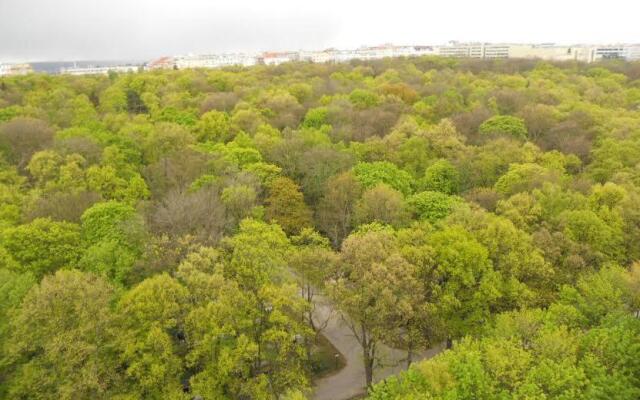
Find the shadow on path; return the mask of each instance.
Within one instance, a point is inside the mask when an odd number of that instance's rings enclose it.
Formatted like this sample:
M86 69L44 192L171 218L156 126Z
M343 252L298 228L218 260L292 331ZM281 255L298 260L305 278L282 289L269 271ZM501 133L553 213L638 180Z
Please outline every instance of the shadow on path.
M325 336L344 357L346 364L344 368L334 374L317 380L314 386L313 400L347 400L365 393L365 374L362 359L362 352L359 344L349 329L342 321L340 314L324 296L316 295L314 302L314 322L319 326L326 325L322 332ZM393 349L383 345L378 349L383 365L392 365L388 367L376 368L374 375L374 382L377 382L389 376L400 372L405 369L405 364L402 360L406 359L406 351ZM444 350L444 343L414 356L416 361L434 356Z

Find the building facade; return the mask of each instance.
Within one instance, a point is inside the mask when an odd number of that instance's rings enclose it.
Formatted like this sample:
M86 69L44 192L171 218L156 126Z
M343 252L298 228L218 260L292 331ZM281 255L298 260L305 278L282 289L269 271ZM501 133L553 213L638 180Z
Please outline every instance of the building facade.
M106 75L110 72L123 73L132 73L140 71L140 67L135 65L126 65L124 66L97 66L79 67L61 68L60 71L61 74L75 75L79 76L84 75Z
M21 63L19 64L0 64L0 76L11 76L26 75L30 73L34 72L32 66L26 63Z

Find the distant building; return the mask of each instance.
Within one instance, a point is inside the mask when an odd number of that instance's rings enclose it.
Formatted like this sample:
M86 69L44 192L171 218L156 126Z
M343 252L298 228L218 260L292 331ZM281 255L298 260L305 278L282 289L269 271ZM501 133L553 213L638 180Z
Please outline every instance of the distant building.
M374 47L362 47L357 49L347 50L328 49L321 51L303 51L299 52L298 60L318 63L335 62L347 62L353 60L370 60L381 59L389 57L412 57L426 55L434 55L435 51L433 47L429 46L396 46L388 44Z
M539 45L525 45L515 46L510 49L510 58L516 58L537 59L553 61L575 61L590 62L590 48L583 46L561 46L553 44L541 44Z
M299 52L264 52L258 59L259 62L266 65L277 65L288 62L297 61L300 59Z
M626 46L625 51L625 59L629 60L630 61L636 61L640 60L640 44L635 44L637 45L632 45Z
M620 45L615 45L613 46L604 46L594 47L592 50L591 61L597 61L609 59L624 59L625 51L624 46Z
M80 67L75 67L61 68L60 71L61 74L74 75L78 76L85 75L106 75L110 72L125 73L129 73L138 72L140 68L139 66L131 65L124 66L102 66L98 67L94 66Z
M466 43L450 42L448 45L444 46L437 47L436 52L437 55L445 57L466 58L484 58L484 43Z
M26 75L30 73L34 72L32 66L26 63L21 63L19 64L0 64L0 76L9 76Z
M231 66L251 66L257 64L257 59L255 55L240 53L229 53L225 54L194 55L180 56L175 58L175 65L178 69L197 68L217 68Z
M595 47L582 45L570 46L550 44L503 44L481 43L462 43L452 42L445 46L437 47L437 55L448 57L458 57L488 59L505 59L509 58L538 59L554 61L573 61L592 62L604 59L620 58L630 59L630 53L626 46L605 46Z
M145 69L149 70L166 69L172 69L176 66L176 62L174 58L172 57L162 57L160 58L152 61L148 63L145 67Z
M316 63L320 63L335 62L336 60L335 54L339 50L333 49L328 49L320 51L300 51L299 56L300 61L306 61Z

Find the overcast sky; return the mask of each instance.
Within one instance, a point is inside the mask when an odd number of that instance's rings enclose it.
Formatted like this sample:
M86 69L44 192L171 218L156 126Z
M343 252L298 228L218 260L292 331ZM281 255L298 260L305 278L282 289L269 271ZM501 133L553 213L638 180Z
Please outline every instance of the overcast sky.
M640 1L634 0L475 0L471 1L449 0L367 0L223 0L0 0L0 61L147 59L159 56L209 52L314 49L330 47L346 48L385 43L406 44L440 44L452 40L577 43L640 42Z

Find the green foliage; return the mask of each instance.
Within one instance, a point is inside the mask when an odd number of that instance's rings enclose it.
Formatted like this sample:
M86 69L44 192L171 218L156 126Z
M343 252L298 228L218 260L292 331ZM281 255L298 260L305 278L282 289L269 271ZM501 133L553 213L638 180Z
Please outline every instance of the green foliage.
M367 108L372 107L378 104L379 100L377 95L373 93L366 90L360 89L356 89L349 94L349 99L356 107L363 108Z
M597 398L602 395L631 400L640 394L640 382L637 378L638 365L636 355L640 350L635 339L640 332L640 324L637 318L622 313L625 309L625 295L631 288L623 283L629 273L619 268L607 268L599 273L582 279L575 288L566 286L559 301L546 310L525 310L501 314L481 338L467 338L455 344L454 348L432 359L415 365L399 377L376 385L369 395L374 399L436 398L452 396L459 398L519 398L523 396L539 396L555 398ZM581 329L571 329L580 323Z
M276 281L282 277L290 249L290 243L281 228L277 225L272 225L250 219L245 219L240 224L238 233L227 240L227 244L230 248L229 261L226 272L239 282L240 286L248 290L255 289L271 281Z
M526 139L527 135L527 129L523 120L516 117L503 115L492 117L482 123L479 128L479 132L484 135L505 135L512 136L519 139Z
M638 316L640 312L640 100L637 65L621 62L551 64L540 61L505 60L486 62L435 57L420 57L330 64L308 63L209 70L164 70L104 76L32 75L3 78L0 84L0 398L188 399L300 399L311 391L321 322L316 313L328 300L360 346L367 386L388 360L410 364L416 356L448 339L454 348L381 383L370 391L374 399L639 399ZM386 347L397 348L387 361Z
M319 108L309 109L306 114L302 125L307 128L320 128L328 123L328 109L325 107L317 107Z
M462 200L455 196L450 196L441 192L431 191L424 191L411 196L406 200L413 213L419 218L434 223L450 214L458 205L462 204Z
M276 221L283 229L286 233L291 234L297 233L302 229L311 225L311 213L304 201L303 196L294 181L284 177L278 177L271 181L269 189L269 195L265 201L266 207L266 217L270 220Z
M228 141L233 135L232 126L228 114L214 110L206 113L201 116L199 121L196 126L196 130L199 140L204 141L208 140L215 141Z
M98 398L105 398L119 381L116 371L117 361L107 348L111 342L114 332L109 329L112 316L109 305L113 295L112 288L104 281L96 276L75 271L62 270L45 278L28 292L12 320L11 339L7 341L9 362L16 367L10 374L12 378L8 388L8 398L60 398L76 396Z
M418 185L423 191L436 191L451 195L459 192L461 180L459 172L451 163L446 160L439 160L425 169L424 177L419 180Z
M408 195L412 189L413 180L410 174L400 169L392 163L384 161L368 163L364 162L359 163L352 169L355 177L364 188L371 188L381 183L383 183L399 191L405 195Z
M81 218L82 224L82 236L84 243L88 246L79 265L84 269L104 275L116 282L122 283L126 280L134 264L142 254L144 243L144 228L142 222L133 207L126 204L112 201L95 204L84 212Z
M80 227L75 224L64 222L57 222L47 218L35 220L28 224L6 229L3 234L2 245L9 255L15 262L19 271L31 273L39 278L46 274L54 272L58 269L65 267L71 267L75 266L81 254L82 248L80 241Z

